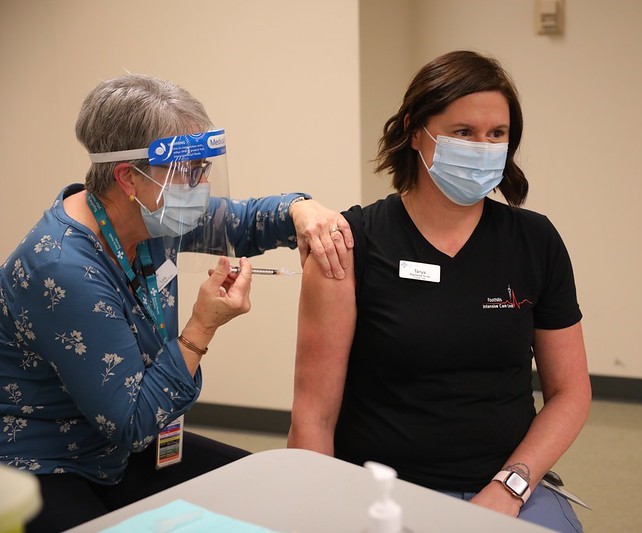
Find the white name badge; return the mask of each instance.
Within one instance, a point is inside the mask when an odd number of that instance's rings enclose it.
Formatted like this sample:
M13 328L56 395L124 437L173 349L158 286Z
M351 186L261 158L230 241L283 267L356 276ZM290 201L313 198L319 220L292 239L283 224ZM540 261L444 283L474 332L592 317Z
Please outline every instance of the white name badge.
M400 260L399 265L399 277L409 279L439 283L440 281L440 265L427 264L403 260Z
M157 284L158 290L161 290L176 277L178 273L178 269L176 265L168 258L156 271L157 280Z

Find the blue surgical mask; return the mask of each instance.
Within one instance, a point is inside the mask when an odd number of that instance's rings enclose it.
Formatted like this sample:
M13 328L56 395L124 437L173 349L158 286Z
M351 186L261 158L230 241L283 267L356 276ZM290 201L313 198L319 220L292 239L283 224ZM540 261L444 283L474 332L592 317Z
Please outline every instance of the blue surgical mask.
M429 168L420 150L420 157L426 169L436 185L446 197L456 204L464 206L472 205L483 199L501 182L508 152L508 143L475 142L439 135L435 139L424 126L425 131L435 143L435 149L432 166Z
M161 187L162 191L163 205L152 212L135 197L140 206L141 213L148 232L152 238L161 237L177 237L185 234L196 228L206 209L209 202L210 184L206 182L190 188L187 184L177 184L163 185L155 180L139 169L135 169L143 175Z

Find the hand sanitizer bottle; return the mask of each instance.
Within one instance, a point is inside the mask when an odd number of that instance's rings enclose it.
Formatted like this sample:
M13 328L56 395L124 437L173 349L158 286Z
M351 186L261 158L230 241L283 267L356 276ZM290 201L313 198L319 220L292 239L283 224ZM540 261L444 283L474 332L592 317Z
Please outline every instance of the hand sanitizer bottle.
M392 468L382 464L371 461L368 461L363 465L370 470L380 489L380 498L371 505L368 510L368 533L402 533L402 509L391 497L392 488L397 475L396 471Z

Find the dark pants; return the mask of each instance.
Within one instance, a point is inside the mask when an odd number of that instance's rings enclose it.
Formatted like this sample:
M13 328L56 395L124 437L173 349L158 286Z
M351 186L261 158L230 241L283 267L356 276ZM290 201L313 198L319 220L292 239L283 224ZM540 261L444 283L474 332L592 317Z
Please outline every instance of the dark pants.
M27 525L26 533L43 532L59 532L83 523L229 463L246 456L249 452L185 431L183 445L182 463L155 470L156 448L155 442L142 452L131 455L122 481L116 485L101 485L74 474L49 474L36 476L40 482L43 505L41 513Z

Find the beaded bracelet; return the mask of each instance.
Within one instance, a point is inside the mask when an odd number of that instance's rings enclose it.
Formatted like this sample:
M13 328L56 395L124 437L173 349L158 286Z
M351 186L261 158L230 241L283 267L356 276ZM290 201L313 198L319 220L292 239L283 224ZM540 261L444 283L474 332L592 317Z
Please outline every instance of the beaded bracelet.
M187 339L181 334L178 338L178 341L186 347L197 354L201 356L205 355L208 351L208 347L202 348L197 347L197 346Z

